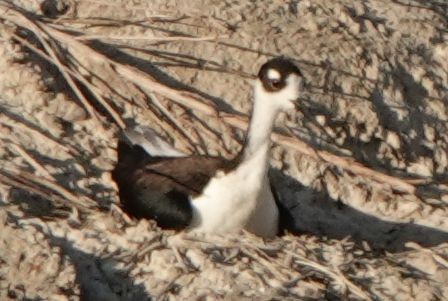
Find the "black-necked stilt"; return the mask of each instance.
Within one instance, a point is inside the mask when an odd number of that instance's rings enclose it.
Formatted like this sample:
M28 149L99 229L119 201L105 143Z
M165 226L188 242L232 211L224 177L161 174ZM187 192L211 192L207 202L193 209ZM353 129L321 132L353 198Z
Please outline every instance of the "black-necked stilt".
M278 233L279 213L269 183L267 175L271 142L270 137L278 112L294 109L294 102L299 98L299 89L302 78L299 68L289 60L282 58L275 58L268 61L261 67L254 85L254 104L245 146L240 154L232 160L207 156L185 156L169 147L155 135L146 140L146 146L138 141L139 133L128 133L129 142L119 141L118 148L118 161L112 175L119 189L120 200L125 211L134 216L156 220L160 227L174 229L192 228L202 232L223 233L244 229L263 237L273 237Z

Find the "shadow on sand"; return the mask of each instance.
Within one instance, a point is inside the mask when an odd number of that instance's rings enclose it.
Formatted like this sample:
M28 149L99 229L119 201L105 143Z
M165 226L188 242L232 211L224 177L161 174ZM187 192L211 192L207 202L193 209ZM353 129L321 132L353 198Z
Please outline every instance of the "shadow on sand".
M80 300L85 301L143 301L152 299L142 284L136 285L129 275L116 267L116 263L111 259L103 258L87 253L76 248L70 241L59 237L49 236L49 242L52 246L56 246L60 248L63 255L66 255L73 264L76 272L76 282L79 286L80 290Z
M448 232L412 223L389 222L365 213L331 198L326 192L316 191L302 185L294 179L276 170L271 170L271 176L279 200L282 228L294 234L299 235L305 233L332 239L341 239L349 237L360 247L364 240L375 251L401 252L406 251L406 242L415 242L426 247L434 246L448 241Z

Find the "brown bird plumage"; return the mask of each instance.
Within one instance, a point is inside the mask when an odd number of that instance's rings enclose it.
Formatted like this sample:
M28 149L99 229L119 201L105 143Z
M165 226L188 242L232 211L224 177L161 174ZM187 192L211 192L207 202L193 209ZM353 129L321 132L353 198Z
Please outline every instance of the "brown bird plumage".
M218 157L205 156L171 157L164 158L151 156L139 145L130 145L124 141L118 141L118 160L117 165L112 173L113 178L120 188L119 193L121 203L125 211L133 216L140 218L150 218L156 220L159 226L163 228L181 229L187 227L192 217L192 211L189 198L199 195L210 180L218 170L225 172L232 170L238 163L240 156L232 160L228 160ZM173 207L178 209L173 211Z

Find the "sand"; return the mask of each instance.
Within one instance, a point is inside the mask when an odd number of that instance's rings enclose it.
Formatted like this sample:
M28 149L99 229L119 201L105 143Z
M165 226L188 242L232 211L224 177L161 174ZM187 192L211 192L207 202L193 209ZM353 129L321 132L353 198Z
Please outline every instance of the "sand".
M448 300L448 4L441 0L291 1L194 1L17 0L0 2L0 269L0 300ZM120 211L116 188L109 174L116 161L115 147L121 126L150 126L181 151L231 157L240 150L245 130L229 126L230 117L250 114L251 80L264 60L280 54L295 59L307 77L299 110L279 117L277 133L353 163L357 162L372 171L413 183L413 192L323 157L308 155L280 141L273 146L270 175L283 203L291 213L290 234L269 241L245 233L219 236L162 231L151 221L134 221ZM49 60L39 54L35 49L42 49ZM6 3L13 3L16 8L7 10ZM215 108L221 113L207 112L208 108Z

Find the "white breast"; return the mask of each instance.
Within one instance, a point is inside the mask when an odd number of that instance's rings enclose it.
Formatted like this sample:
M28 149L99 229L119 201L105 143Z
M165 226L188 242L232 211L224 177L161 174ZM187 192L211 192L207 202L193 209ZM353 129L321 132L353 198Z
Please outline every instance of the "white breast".
M205 188L202 194L192 200L193 212L193 220L191 227L198 231L205 232L221 233L236 232L242 229L245 229L257 235L264 237L273 237L277 234L278 228L278 210L265 174L265 170L266 166L262 167L260 165L267 165L263 158L259 158L255 157L239 166L235 171L226 174L222 173L216 177L215 176Z

